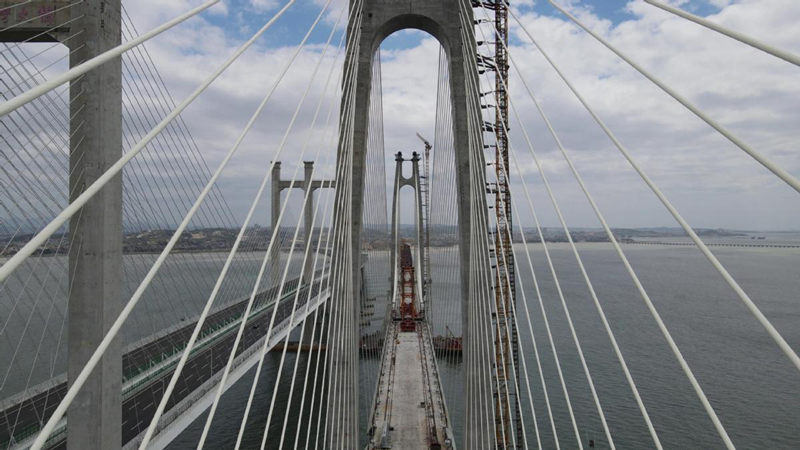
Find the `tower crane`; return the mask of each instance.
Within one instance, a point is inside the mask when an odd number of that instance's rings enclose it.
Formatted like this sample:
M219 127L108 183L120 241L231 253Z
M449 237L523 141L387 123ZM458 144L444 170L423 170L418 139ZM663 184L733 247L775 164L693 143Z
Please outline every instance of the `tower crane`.
M428 154L432 147L428 140L425 139L420 133L416 133L416 136L424 143L425 147L426 161L427 159Z
M420 133L415 134L425 145L424 154L423 175L420 181L420 188L422 192L422 198L424 203L423 207L424 215L423 221L425 229L423 234L425 242L423 244L428 251L424 251L424 257L422 263L422 276L423 296L428 298L427 293L431 282L429 253L430 241L429 231L430 211L429 172L430 150L433 148L429 141L424 138Z

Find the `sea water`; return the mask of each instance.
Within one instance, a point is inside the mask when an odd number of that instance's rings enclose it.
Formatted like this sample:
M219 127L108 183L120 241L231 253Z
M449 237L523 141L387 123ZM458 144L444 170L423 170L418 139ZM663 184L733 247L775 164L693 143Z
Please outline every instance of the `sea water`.
M798 448L800 424L800 375L734 292L697 249L692 246L623 245L626 254L734 444L739 448L768 449ZM591 439L599 449L609 446L558 292L540 243L527 246L543 301L540 306L524 246L515 246L517 257L517 313L520 341L532 393L521 386L520 396L528 446L537 447L536 430L544 448L555 448L553 426L562 448L575 448L579 438L586 447ZM723 448L722 441L611 244L578 243L579 253L662 444L667 448ZM15 365L3 364L5 382L0 397L5 398L63 371L64 342L63 307L64 278L48 277L48 264L27 268L45 282L45 288L19 296L20 286L36 281L27 277L10 278L0 297L4 337L0 357L1 361L22 361ZM654 445L569 245L548 244L564 299L616 448L650 448ZM794 349L800 349L800 248L711 247L716 255ZM225 254L202 254L172 258L155 288L147 295L125 332L129 344L176 321L193 317L200 310L224 260ZM436 334L443 334L445 322L454 334L460 334L460 307L456 247L432 249L432 313ZM225 394L215 419L208 445L226 449L234 444L253 375L253 370ZM248 421L244 447L259 446L269 410L280 354L268 354ZM452 424L458 442L463 438L465 398L462 363L456 358L441 358L439 367ZM281 435L291 370L297 355L288 354L268 437L268 448L276 447ZM236 262L242 276L224 287L227 301L247 294L263 254L253 253ZM130 293L154 257L150 255L126 255L126 293ZM191 448L196 443L204 421L203 415L172 444L170 448ZM360 423L364 435L375 382L363 382L360 394ZM374 274L367 277L379 304L374 315L381 319L388 283ZM544 307L566 385L561 385L541 311ZM375 380L378 359L362 360L362 378ZM539 376L522 291L525 297L544 379ZM287 421L286 443L293 442L298 417L290 415ZM388 267L386 252L373 252L375 267ZM577 437L567 407L565 387L574 413ZM555 425L551 425L543 391L545 385ZM300 354L299 375L304 375L307 356ZM293 402L298 402L301 390L296 389ZM190 279L200 285L185 288Z

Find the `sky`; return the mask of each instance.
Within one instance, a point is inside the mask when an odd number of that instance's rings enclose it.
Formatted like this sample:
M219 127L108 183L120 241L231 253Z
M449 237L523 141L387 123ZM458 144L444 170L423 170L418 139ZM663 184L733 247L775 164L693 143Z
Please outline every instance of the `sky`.
M682 214L694 227L772 230L800 230L800 196L542 0L518 0L513 6L525 28L536 38ZM800 177L800 68L655 8L639 0L561 0L563 4L589 26L751 145L794 175ZM344 25L344 0L333 0L319 27L315 30L219 182L236 216L243 218L305 89L311 87L279 159L284 161L284 178L289 177L299 159L316 159L323 176L331 176L335 149L335 117L326 123L327 111L338 108L337 78L324 90L327 76L342 64L336 50ZM512 20L510 51L522 76L533 90L612 227L678 226L531 44L520 25ZM275 24L183 114L209 166L216 168L320 11L325 0L300 0ZM175 99L183 99L283 6L284 0L228 0L146 44ZM409 30L390 35L381 48L386 153L422 149L414 133L433 138L439 44L424 32ZM793 0L674 0L670 3L780 48L800 54L800 2ZM522 85L513 67L510 82L511 95L570 227L600 226ZM510 173L522 223L532 225L520 182L524 178L544 226L559 225L519 125L512 115L511 141L523 171ZM139 31L147 30L201 3L197 0L138 0L125 3ZM255 216L256 223L269 223L265 205ZM317 104L322 108L315 128L310 127ZM332 47L319 59L333 29ZM317 76L309 82L316 63L322 60Z

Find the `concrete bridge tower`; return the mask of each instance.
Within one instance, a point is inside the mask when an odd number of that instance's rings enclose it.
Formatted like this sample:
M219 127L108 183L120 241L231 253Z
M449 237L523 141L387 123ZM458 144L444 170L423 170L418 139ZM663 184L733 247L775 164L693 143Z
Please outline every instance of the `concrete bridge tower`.
M390 260L393 264L390 276L390 282L389 286L394 286L395 280L395 272L394 265L396 261L396 256L399 251L400 246L397 234L397 225L400 219L399 212L399 192L402 187L409 186L414 189L416 217L416 244L419 250L419 259L418 264L421 265L424 260L426 250L423 244L423 210L422 193L420 187L420 174L419 167L420 155L414 151L411 159L407 160L403 158L402 153L398 152L395 156L396 165L395 172L394 190L392 208L391 237L390 241L392 247ZM410 162L412 167L412 174L409 178L402 175L403 162ZM422 276L422 269L419 274Z
M462 312L465 351L469 353L470 346L469 325L469 291L479 274L470 269L472 222L476 215L486 213L485 168L481 131L473 125L482 123L478 92L468 89L467 79L478 80L476 61L465 60L464 54L474 55L476 45L471 2L466 0L351 0L351 5L361 3L361 11L353 10L348 27L348 47L345 69L355 62L355 84L344 83L343 104L354 93L352 117L342 117L337 165L353 170L351 186L337 186L337 205L346 205L351 198L351 213L333 226L350 228L350 249L341 248L338 254L360 255L364 185L366 161L373 57L383 40L391 34L402 29L419 29L432 35L440 42L448 58L456 174L460 252ZM350 404L358 405L358 336L353 336L354 342L345 342L339 355L330 371L344 375L339 377L346 385L341 388L350 396ZM331 447L347 446L358 441L358 413L349 414L329 408L328 415L346 423L332 435ZM333 299L353 298L346 313L352 315L351 320L358 324L359 290L352 287L361 285L358 257L353 257L348 271L353 281L333 294ZM466 419L469 424L471 411L467 411ZM334 260L334 265L346 263ZM467 378L477 375L466 373ZM467 391L466 397L475 394ZM466 381L465 386L475 385Z
M69 273L68 328L67 332L68 360L67 364L68 382L73 382L122 309L123 268L122 264L122 175L118 174L69 221ZM122 156L122 58L116 58L70 82L70 172L68 190L71 202ZM120 44L121 40L121 0L87 0L75 2L32 0L21 2L0 2L0 6L10 16L10 23L0 33L0 42L63 42L69 50L69 65L74 67ZM117 337L68 409L67 446L71 449L112 449L121 447L122 397L122 343Z

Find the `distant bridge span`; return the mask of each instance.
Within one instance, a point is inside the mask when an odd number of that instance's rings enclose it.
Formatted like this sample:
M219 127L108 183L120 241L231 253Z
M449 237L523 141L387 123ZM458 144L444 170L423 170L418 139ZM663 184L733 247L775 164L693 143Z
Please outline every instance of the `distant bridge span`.
M201 336L180 378L179 389L174 392L167 412L159 423L160 434L153 447L165 446L209 406L214 393L212 389L218 382L229 355L240 319L248 299L243 299L214 313L206 319ZM197 321L179 324L174 330L164 333L128 351L123 357L124 380L123 387L123 445L132 446L149 423L164 389L183 350L174 346L175 341L186 343ZM24 448L40 428L42 419L50 416L67 391L67 385L63 378L59 381L53 380L38 389L39 393L25 398L9 398L0 407L0 448ZM257 307L252 311L238 350L233 372L226 385L226 390L258 362L273 309L278 286L259 292L256 298ZM297 293L299 279L290 280L285 284L267 351L286 338L287 334L320 306L329 292L318 290L327 282L327 278L315 281L311 293L311 300L306 304L309 288L306 284L300 288L299 299L293 326L289 328L289 320L292 313L293 299ZM49 448L66 448L66 420L49 441ZM9 430L17 430L12 437Z

